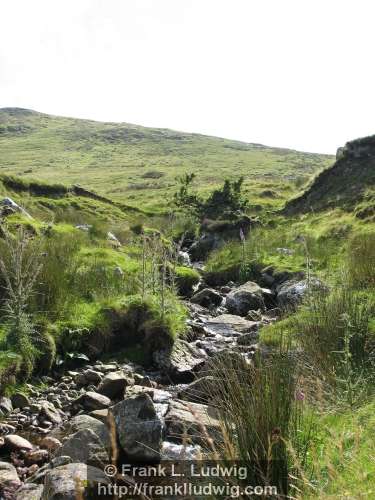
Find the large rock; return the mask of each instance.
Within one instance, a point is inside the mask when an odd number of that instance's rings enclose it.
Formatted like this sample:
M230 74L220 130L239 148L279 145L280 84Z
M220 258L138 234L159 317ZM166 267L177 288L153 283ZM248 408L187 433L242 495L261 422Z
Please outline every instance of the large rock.
M111 400L108 397L98 393L89 391L80 396L76 401L76 403L82 405L84 409L90 411L108 408L111 404Z
M254 332L258 330L259 323L252 321L247 320L240 316L229 314L225 314L212 318L206 322L204 327L205 331L215 334L219 334L225 336L235 336L236 334Z
M103 469L110 461L108 453L98 435L91 429L87 428L79 431L69 437L58 451L58 456L67 456L71 458L73 462L79 462Z
M126 388L129 383L129 377L127 377L123 371L118 371L114 372L111 372L106 375L100 384L98 388L98 392L112 399L119 397L123 397Z
M325 291L327 290L324 284L319 280L315 278L311 278L310 280L304 280L296 281L290 280L283 283L277 288L277 300L279 306L285 309L294 308L301 303L309 291L313 291L320 290Z
M262 289L259 285L253 282L249 281L236 289L229 293L226 299L226 306L229 312L236 315L244 316L251 310L264 309L264 303Z
M109 450L111 445L111 441L109 432L106 424L95 418L91 416L87 415L77 415L71 419L68 423L66 427L67 432L75 433L79 431L87 429L91 429L99 438L103 444L106 449Z
M203 403L207 403L209 400L213 389L217 383L217 380L212 376L207 376L199 378L179 391L178 395L179 399L180 399L192 402Z
M209 288L205 288L197 293L191 297L190 302L200 305L207 308L221 305L223 298L218 292L213 289Z
M173 382L180 383L189 383L193 381L195 377L195 374L204 363L207 356L201 351L187 342L182 340L177 340L174 344L172 348L167 348L153 353L153 361L157 367L167 373Z
M16 393L12 395L11 399L13 407L13 408L18 409L16 408L22 409L29 406L30 402L27 396L22 393Z
M15 434L5 435L4 441L5 445L10 451L14 451L18 452L22 450L26 450L28 451L33 449L33 445L27 440Z
M103 499L103 497L111 499L113 496L109 494L105 494L101 492L99 485L106 486L110 485L110 481L103 471L97 468L80 463L74 463L58 467L47 472L45 479L45 485L42 500L74 500L78 499L96 500Z
M17 490L16 499L17 500L41 500L43 495L43 492L44 488L42 484L38 484L28 483L29 484L24 484L22 487Z
M14 491L20 486L21 482L19 478L15 467L11 464L7 462L0 462L0 495L5 493L3 491ZM7 498L2 496L1 496L1 498ZM8 497L11 498L13 497Z
M207 445L207 437L217 440L221 438L221 425L217 413L214 408L205 405L175 400L170 403L169 410L166 416L165 420L167 428L167 439L182 441L188 440L193 443Z
M118 439L121 446L129 460L136 461L154 462L159 460L162 442L163 423L161 419L158 415L155 407L149 395L141 393L130 397L114 406L111 410L113 414L115 422Z
M53 404L48 402L46 402L42 404L40 411L40 416L44 419L57 425L61 423L62 422L62 418L60 414Z

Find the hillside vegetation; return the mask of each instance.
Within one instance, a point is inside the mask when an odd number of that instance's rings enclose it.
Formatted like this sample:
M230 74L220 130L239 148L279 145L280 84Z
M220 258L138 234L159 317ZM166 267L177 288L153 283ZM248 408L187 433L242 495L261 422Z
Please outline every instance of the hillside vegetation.
M345 147L338 149L337 160L333 166L320 173L302 195L290 201L283 212L287 215L293 215L327 209L338 208L354 213L357 218L363 219L374 218L375 214L375 135L347 143Z
M173 194L177 177L193 171L197 176L197 187L202 193L221 183L223 179L245 176L245 192L249 193L252 206L280 207L314 174L331 164L333 156L307 153L224 139L163 129L148 128L125 123L104 123L86 120L58 117L18 108L2 108L0 112L0 173L27 177L31 179L44 180L50 183L80 184L99 193L123 203L142 207L165 208Z
M0 410L0 455L17 466L14 477L24 483L54 457L48 451L33 470L28 455L8 448L13 438L24 436L38 444L42 435L61 430L74 440L68 425L73 418L98 418L109 429L120 454L114 453L113 462L121 467L129 445L119 438L125 425L132 425L139 459L147 442L160 460L166 445L192 451L200 458L234 460L258 466L252 481L275 483L288 498L372 498L375 487L373 460L375 345L375 235L373 221L374 142L372 137L347 144L332 167L330 157L125 124L108 124L48 116L27 110L9 109L0 110ZM115 407L143 403L125 422L110 419ZM17 485L3 484L0 473L0 497L15 498ZM161 430L157 440L149 442L151 426L137 425L145 416ZM104 380L117 383L120 376L121 388L105 396ZM59 416L45 427L45 398L51 415ZM69 457L81 462L82 440ZM162 401L167 413L158 415L156 401ZM296 195L310 178L311 184L301 196ZM16 401L23 397L31 404L18 407ZM216 426L206 417L214 410ZM30 453L44 451L30 443ZM10 424L16 436L5 435Z

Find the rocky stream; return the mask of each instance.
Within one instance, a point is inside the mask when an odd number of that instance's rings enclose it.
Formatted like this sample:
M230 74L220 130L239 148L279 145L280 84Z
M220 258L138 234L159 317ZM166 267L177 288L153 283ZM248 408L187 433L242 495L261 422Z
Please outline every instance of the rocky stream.
M107 464L154 462L169 460L193 459L200 456L207 436L216 439L220 434L220 423L214 408L210 404L209 384L215 383L208 374L207 366L216 356L226 354L244 357L248 363L259 348L258 333L261 326L277 320L280 305L298 300L306 288L306 283L283 276L284 280L276 280L271 274L268 278L269 288L264 288L251 281L240 286L230 283L217 289L209 288L202 282L195 294L187 302L189 313L189 334L177 341L172 351L158 351L153 354L153 370L147 370L130 362L119 363L114 356L111 362L91 361L42 379L42 385L28 387L28 396L17 392L10 398L0 398L0 498L23 500L65 500L76 498L77 481L90 479L91 484L109 484L112 478L105 474ZM97 498L86 493L85 498Z

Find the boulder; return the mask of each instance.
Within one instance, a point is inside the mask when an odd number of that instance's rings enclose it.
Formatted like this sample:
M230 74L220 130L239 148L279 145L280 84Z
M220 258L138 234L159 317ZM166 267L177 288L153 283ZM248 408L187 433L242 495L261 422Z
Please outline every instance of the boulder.
M103 471L97 468L81 463L72 463L63 466L57 467L47 472L45 479L45 483L42 500L74 500L78 498L94 500L102 499L104 495L108 499L114 498L109 494L102 494L98 485L106 486L111 485L110 481Z
M31 450L33 449L33 445L27 440L15 434L8 434L10 435L6 435L4 439L4 443L5 447L11 451L15 451L18 452L24 450Z
M179 339L174 344L171 348L167 348L163 350L155 351L153 354L153 361L157 367L167 373L173 382L180 383L189 383L193 381L195 377L195 374L204 363L206 358L206 354L187 342Z
M208 308L217 306L221 305L223 298L218 292L213 289L209 288L205 288L191 297L191 302L202 306Z
M58 439L51 436L46 436L39 442L39 446L43 449L45 449L52 453L56 452L62 445L62 444Z
M57 425L62 423L62 418L60 414L53 404L48 402L44 402L41 407L40 412L40 416L41 418L50 422Z
M243 333L254 332L258 330L259 323L254 321L250 321L240 316L229 314L225 314L212 318L206 322L204 328L206 332L215 334L219 334L225 336L234 336Z
M26 465L30 466L31 465L36 464L40 465L48 461L49 458L49 454L47 450L43 449L35 449L37 450L32 450L26 453L25 457L25 461Z
M30 403L30 402L27 396L22 393L16 393L12 395L11 400L13 407L13 408L18 409L16 408L22 409L25 407L29 407Z
M188 401L193 402L202 403L206 403L210 400L210 395L212 392L212 388L216 383L214 376L206 376L198 379L194 381L179 391L178 395L179 399Z
M163 422L158 415L155 407L149 395L141 393L125 400L115 405L111 410L113 414L118 438L120 444L128 459L134 461L154 462L159 460L162 443Z
M249 281L229 293L226 299L226 306L229 312L236 315L245 316L249 310L256 309L264 309L264 303L262 289L259 285L253 282Z
M125 390L126 386L129 385L129 380L125 373L121 371L117 371L115 372L109 372L104 378L101 382L98 388L98 392L111 399L119 397L123 397Z
M175 400L170 403L168 412L165 419L167 430L167 439L185 442L186 438L192 443L207 445L207 437L217 440L221 438L221 425L216 410L212 407L201 404L187 402Z
M108 397L98 393L89 391L80 396L75 402L78 404L82 405L84 409L90 411L103 409L107 408L111 405L111 401Z
M43 492L44 488L42 484L39 484L27 483L17 490L17 493L15 499L18 500L41 500L43 495Z
M67 456L71 458L73 462L79 462L96 467L97 467L102 469L106 464L110 463L109 455L98 435L92 430L92 429L88 428L79 431L69 437L58 451L57 456Z
M14 489L18 488L21 482L19 478L15 467L11 464L7 462L0 462L0 492L4 492L5 489L10 489L14 488Z
M103 444L106 449L109 450L111 445L111 441L109 432L106 425L98 419L88 415L77 415L71 419L68 423L66 427L67 432L75 433L79 431L87 429L91 429L99 438Z
M319 290L326 291L327 289L325 285L319 280L315 278L311 278L310 280L303 280L297 281L289 280L283 283L277 287L277 301L279 306L284 309L294 308L301 303L309 291L314 291Z

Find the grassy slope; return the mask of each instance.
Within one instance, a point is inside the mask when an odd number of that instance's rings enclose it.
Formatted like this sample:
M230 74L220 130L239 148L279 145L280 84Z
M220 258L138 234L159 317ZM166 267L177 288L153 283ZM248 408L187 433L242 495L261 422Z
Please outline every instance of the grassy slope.
M245 187L250 194L252 204L275 207L281 207L297 190L296 186L306 181L312 175L331 164L333 160L332 156L297 152L292 150L273 148L195 134L182 133L169 130L148 128L122 123L105 123L52 116L15 108L0 109L0 173L22 175L28 178L70 184L79 183L102 194L125 203L145 207L165 207L169 196L175 191L176 177L183 173L193 171L198 175L197 186L203 192L209 190L225 178L244 175L246 179ZM146 177L149 171L159 173L159 178Z
M353 213L360 219L374 218L375 214L375 136L358 139L347 144L334 165L320 173L302 195L290 201L285 208L285 215L291 215L335 208L340 208Z

